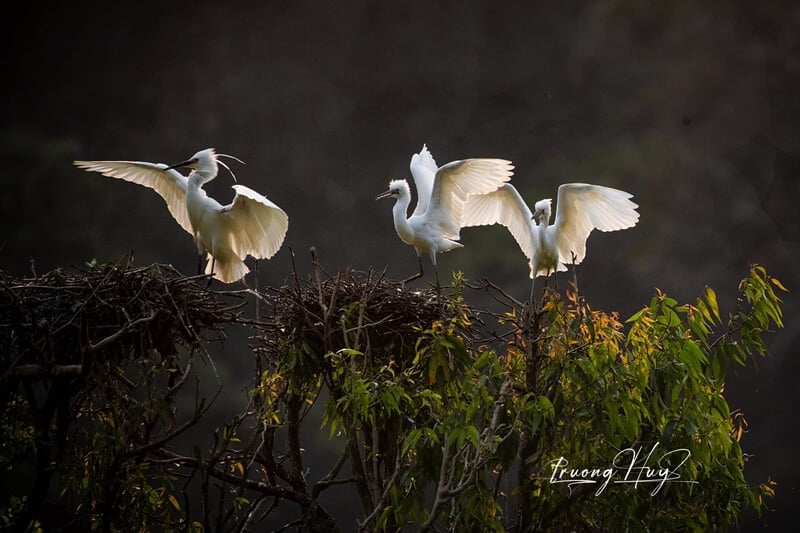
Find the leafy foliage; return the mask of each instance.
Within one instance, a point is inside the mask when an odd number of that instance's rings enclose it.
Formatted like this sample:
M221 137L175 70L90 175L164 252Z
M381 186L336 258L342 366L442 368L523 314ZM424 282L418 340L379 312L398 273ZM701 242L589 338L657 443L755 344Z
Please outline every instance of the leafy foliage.
M137 317L115 312L126 319L105 330L103 339L77 345L83 357L58 364L81 365L79 374L59 375L42 363L46 350L4 358L1 462L13 472L23 469L31 456L56 444L39 475L46 489L53 477L44 475L52 463L59 474L61 491L79 523L105 530L239 531L257 523L268 524L279 508L296 514L284 527L307 531L338 531L335 515L323 506L321 496L334 487L348 488L359 505L361 531L395 531L409 524L418 530L555 531L703 531L735 524L746 507L760 511L775 488L771 479L752 488L743 477L746 458L740 444L747 421L724 398L725 372L732 365L744 365L767 352L763 335L783 324L778 293L786 289L761 266L754 266L739 286L738 308L725 318L711 287L692 304L681 304L658 290L648 304L623 323L616 314L594 310L573 290L563 296L548 290L535 313L488 283L476 289L489 291L504 308L498 313L478 313L465 302L466 283L456 274L449 294L409 290L376 274L348 272L324 279L319 264L311 279L267 293L250 292L265 306L252 341L257 371L244 409L187 450L178 437L205 417L211 398L189 379L197 354L206 356L199 332L222 321L242 327L250 323L221 302L228 295L198 288L189 292L207 305L205 314L175 305L183 323L195 326L164 338L157 328L137 331ZM324 432L342 451L327 474L311 476L302 429L314 411L319 412ZM0 508L0 523L39 527L46 490L12 493ZM66 407L43 416L33 386L57 395ZM22 336L6 317L5 346L17 347ZM143 289L134 292L140 316L153 316L153 302L141 306ZM165 287L162 273L139 270L137 275ZM100 345L106 350L98 360L87 347ZM67 278L51 282L74 287Z
M34 526L47 520L47 510L54 507L50 493L58 491L70 505L72 525L105 530L134 530L178 526L183 516L172 486L176 478L166 469L153 467L153 455L202 418L211 402L198 396L190 412L182 421L177 400L208 340L200 337L199 332L219 334L221 325L237 321L235 309L198 284L198 280L177 275L173 268L157 265L145 268L92 262L83 272L73 273L60 270L29 279L0 278L0 311L2 331L0 338L0 421L4 438L0 447L0 467L11 472L9 478L33 479L27 495L10 493L7 514L0 511L15 527ZM4 491L20 491L25 485L3 486Z
M544 528L551 530L597 529L654 530L705 530L735 523L746 505L759 510L774 488L771 480L752 489L743 478L744 458L739 442L745 421L738 412L732 415L723 394L725 368L732 363L745 364L747 355L764 354L763 334L773 325L781 327L779 300L773 289L783 287L757 265L740 285L741 307L723 323L714 291L710 287L694 305L682 305L660 292L624 325L615 315L593 310L577 295L568 291L566 300L549 291L542 310L533 315L513 303L500 320L509 330L493 347L474 343L473 313L461 297L462 282L457 276L444 318L416 331L415 358L399 363L390 350L354 341L363 350L347 347L305 354L320 366L275 365L265 376L301 381L307 402L330 393L323 420L331 435L345 437L357 473L352 483L362 484L363 528L390 531L405 523L416 523L420 529L474 527L489 530ZM559 458L571 465L612 468L608 484L566 483L554 474ZM349 330L353 316L341 306L341 331L365 331L376 322L360 320ZM668 467L670 477L658 484L652 477ZM296 361L291 357L277 357L275 361ZM288 347L304 343L295 337ZM517 470L516 486L509 480Z

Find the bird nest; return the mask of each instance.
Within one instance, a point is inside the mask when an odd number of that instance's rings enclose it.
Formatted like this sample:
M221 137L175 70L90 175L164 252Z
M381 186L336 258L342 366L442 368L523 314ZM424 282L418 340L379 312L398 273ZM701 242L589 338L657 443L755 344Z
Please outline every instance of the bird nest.
M82 375L100 363L117 363L134 357L150 357L167 361L182 347L192 349L201 345L200 332L218 330L224 324L234 321L238 315L236 308L205 287L206 276L184 277L170 266L156 265L140 268L111 264L89 266L86 270L72 271L58 269L41 276L24 279L17 279L0 273L0 381L13 377L57 377L61 375Z
M439 323L446 323L464 310L452 298L432 289L412 289L399 282L387 279L384 273L349 270L323 278L318 267L316 274L304 282L296 278L294 286L286 286L277 291L272 301L274 306L272 321L260 327L255 348L266 362L306 360L318 369L326 354L344 349L349 349L371 354L375 361L384 362L392 360L403 366L415 357L415 342L421 333ZM294 357L287 358L287 352L298 351Z
M166 264L133 269L128 265L106 264L73 271L57 269L44 275L20 279L0 273L0 383L10 378L53 378L84 375L100 364L120 364L139 357L164 362L169 366L177 351L202 348L206 339L226 325L244 321L240 308L246 301L231 302L232 293L225 294L206 288L207 276L185 277ZM287 351L299 354L318 366L326 354L346 348L370 354L378 361L408 362L416 356L416 340L424 331L469 312L458 300L431 289L411 289L378 273L349 270L333 275L322 275L318 264L315 274L302 283L295 275L294 285L268 290L259 300L271 308L257 325L254 347L260 361L286 361Z

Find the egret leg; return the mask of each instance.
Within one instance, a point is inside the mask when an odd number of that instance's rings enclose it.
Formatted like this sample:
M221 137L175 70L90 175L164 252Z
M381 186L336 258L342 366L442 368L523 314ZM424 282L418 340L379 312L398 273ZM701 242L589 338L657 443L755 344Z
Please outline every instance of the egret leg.
M419 272L416 274L403 280L403 283L409 282L420 278L424 275L423 268L423 266L421 256L418 256L419 262Z
M538 266L537 262L534 257L530 264L532 276L530 298L530 313L532 317L535 311L536 307L535 290L535 283L537 276L538 270ZM545 282L546 285L546 279Z
M573 288L576 295L580 294L579 293L578 285L577 270L577 269L575 264L573 260L572 270L573 272Z
M530 297L529 299L531 312L532 314L535 307L535 283L536 277L534 276L531 281Z
M202 271L202 266L204 255L203 253L202 253L198 255L198 261L197 274L198 276L202 274L203 270Z
M538 306L536 310L540 311L544 303L547 293L548 288L550 281L550 271L548 270L544 277L544 282L541 288L542 292L542 296Z
M553 283L553 287L557 293L558 289L557 278L557 269L549 270L548 268L545 280L545 285L543 291L542 304L547 293L548 285L552 275Z
M215 258L216 257L212 256L211 263L210 275L206 286L207 288L210 287L213 278L215 265Z

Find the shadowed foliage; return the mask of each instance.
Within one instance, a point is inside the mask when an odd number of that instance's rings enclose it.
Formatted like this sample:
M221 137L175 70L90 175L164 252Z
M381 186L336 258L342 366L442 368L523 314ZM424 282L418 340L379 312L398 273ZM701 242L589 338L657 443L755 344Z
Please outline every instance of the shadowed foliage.
M351 495L361 531L481 529L488 531L659 531L719 529L737 523L746 507L760 512L775 488L771 479L751 488L743 477L746 458L739 443L747 426L743 414L730 408L723 394L726 370L765 354L763 335L783 323L777 291L786 290L760 266L754 266L739 287L738 307L724 318L711 287L692 304L680 304L659 290L647 305L623 323L616 314L595 310L571 287L564 295L548 289L534 312L488 281L470 286L458 274L444 291L411 290L374 271L327 274L315 260L313 273L302 281L296 273L292 285L264 290L217 291L206 288L204 276L186 278L166 266L92 265L80 272L57 271L27 279L0 278L2 467L17 482L33 472L32 483L3 482L0 524L31 529L93 530L242 531L252 528L306 531L350 530L324 500L333 488ZM208 413L223 388L206 347L225 336L223 327L249 329L256 370L241 411L225 413L224 421L209 433L184 439ZM337 457L328 471L307 464L308 426L321 419ZM478 312L465 301L471 290L490 294L500 310ZM254 320L241 307L249 295L257 304Z

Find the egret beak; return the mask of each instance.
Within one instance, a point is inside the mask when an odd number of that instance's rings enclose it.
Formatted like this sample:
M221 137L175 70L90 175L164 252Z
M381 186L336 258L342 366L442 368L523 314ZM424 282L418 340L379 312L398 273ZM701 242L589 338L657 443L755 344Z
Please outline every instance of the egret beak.
M531 218L538 224L543 214L543 210L539 209L533 213Z
M193 164L197 163L197 159L192 159L176 164L172 165L164 169L165 171L193 165Z
M381 199L388 198L392 196L392 191L390 190L388 190L376 196L375 199L376 201Z

